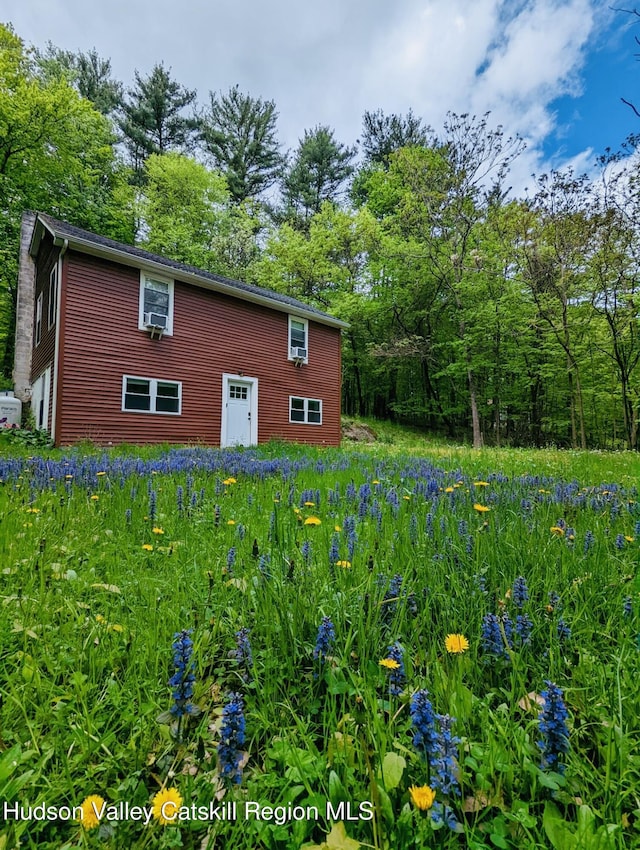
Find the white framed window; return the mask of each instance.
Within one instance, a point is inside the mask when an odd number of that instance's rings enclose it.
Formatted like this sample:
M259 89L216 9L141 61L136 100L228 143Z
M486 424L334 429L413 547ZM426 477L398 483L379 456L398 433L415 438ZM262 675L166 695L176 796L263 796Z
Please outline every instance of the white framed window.
M49 289L48 312L48 327L49 329L53 327L56 321L57 301L57 294L58 288L57 284L58 268L57 263L52 269L50 274Z
M43 301L43 294L40 293L36 302L35 325L35 347L40 344L42 333L42 323Z
M304 363L308 363L308 320L290 315L288 317L288 359Z
M313 399L289 396L289 422L296 423L322 425L322 401L318 399Z
M174 281L141 272L140 281L139 316L139 330L148 330L154 327L162 329L163 333L171 336L173 332L174 298Z
M124 375L122 386L122 410L126 412L140 412L179 415L181 410L182 382L178 382L135 376Z

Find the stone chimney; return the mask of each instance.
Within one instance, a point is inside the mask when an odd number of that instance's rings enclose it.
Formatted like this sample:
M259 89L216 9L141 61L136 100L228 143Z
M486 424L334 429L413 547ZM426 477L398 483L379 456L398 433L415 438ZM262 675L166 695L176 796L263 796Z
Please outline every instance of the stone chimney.
M31 400L31 375L36 274L35 263L29 252L30 245L36 221L36 213L26 210L22 216L20 243L16 320L15 355L13 374L14 390L15 396L25 403Z

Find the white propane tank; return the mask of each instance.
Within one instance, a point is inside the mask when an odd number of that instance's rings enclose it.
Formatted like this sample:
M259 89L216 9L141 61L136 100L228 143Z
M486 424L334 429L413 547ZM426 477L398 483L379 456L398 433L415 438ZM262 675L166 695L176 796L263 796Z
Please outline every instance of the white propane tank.
M20 399L14 397L13 391L0 391L0 428L13 427L20 427L21 423L22 409L22 403Z

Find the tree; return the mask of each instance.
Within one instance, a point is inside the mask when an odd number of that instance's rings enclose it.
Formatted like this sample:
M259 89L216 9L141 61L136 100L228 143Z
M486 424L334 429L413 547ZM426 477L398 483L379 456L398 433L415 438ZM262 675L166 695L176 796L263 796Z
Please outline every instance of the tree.
M413 115L411 109L405 116L397 114L384 115L383 111L379 109L374 112L366 111L363 116L363 130L361 142L366 164L378 164L388 168L390 155L401 148L409 146L428 146L431 131L427 128L423 127L422 120Z
M284 158L280 151L276 135L277 112L273 101L263 101L242 93L236 84L227 94L210 94L210 105L202 120L202 138L205 150L211 158L212 164L225 176L232 198L237 202L256 197L276 182L283 166Z
M7 378L11 374L16 293L17 262L21 216L24 209L36 209L123 241L131 241L133 235L129 193L125 172L114 151L114 139L109 122L72 88L65 77L43 79L30 53L10 28L0 26L0 338L3 375Z
M311 131L305 130L304 136L300 141L292 162L282 179L282 191L285 208L285 216L304 229L308 227L311 217L320 211L322 205L325 201L336 202L347 179L355 170L351 164L356 152L355 148L349 148L334 139L333 131L328 126L318 126Z
M64 76L70 82L80 95L90 101L98 111L105 115L111 116L121 105L123 97L123 84L112 78L111 60L102 59L94 48L87 53L66 51L58 48L49 41L44 52L35 51L36 62L45 79L52 79L58 76Z
M145 165L145 182L137 203L137 212L142 224L144 238L141 243L148 250L197 267L230 277L246 276L247 268L256 260L257 246L255 235L260 224L255 211L245 205L231 203L226 181L220 173L208 170L203 164L175 152L161 155L152 153Z
M127 97L121 107L118 124L124 136L132 164L138 180L142 177L142 167L147 157L154 153L161 154L171 151L186 153L192 149L199 123L195 116L184 116L183 111L194 103L196 94L175 82L162 64L155 65L149 76L143 77L135 70L135 86L127 91Z

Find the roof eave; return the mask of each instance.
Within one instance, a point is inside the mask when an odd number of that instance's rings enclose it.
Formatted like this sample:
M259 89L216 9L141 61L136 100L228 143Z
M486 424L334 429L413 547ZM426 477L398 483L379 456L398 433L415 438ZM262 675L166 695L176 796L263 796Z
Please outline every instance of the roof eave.
M194 273L172 267L164 263L134 256L118 249L98 244L77 236L64 236L58 233L46 222L38 216L34 230L30 250L33 257L37 254L44 228L50 233L56 245L68 243L68 247L99 258L117 261L125 265L145 271L156 272L194 285L289 314L293 314L312 321L340 329L348 329L349 323L327 315L320 315L301 306L287 304L268 297L238 289L221 281L214 281Z

